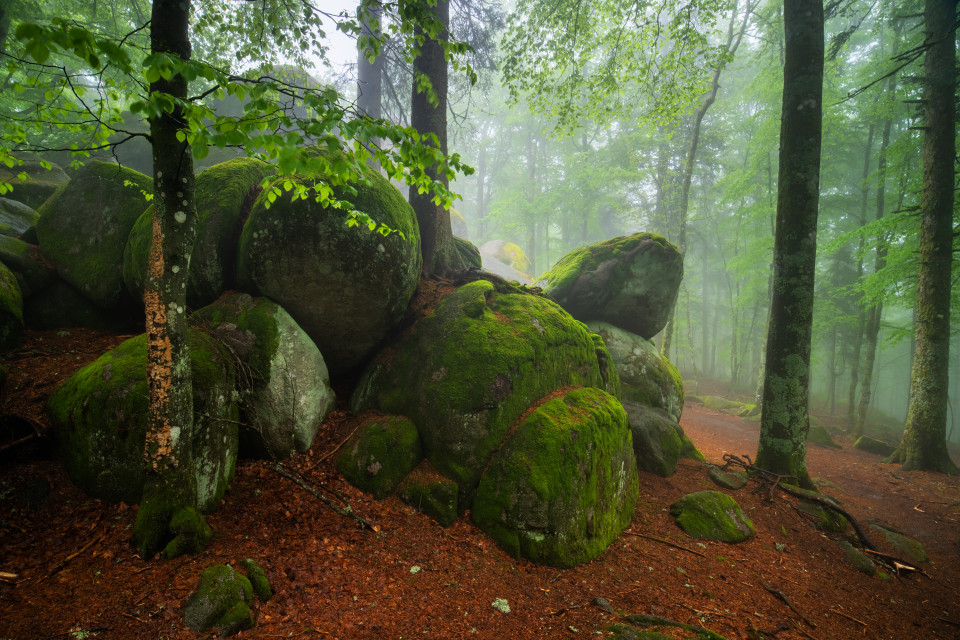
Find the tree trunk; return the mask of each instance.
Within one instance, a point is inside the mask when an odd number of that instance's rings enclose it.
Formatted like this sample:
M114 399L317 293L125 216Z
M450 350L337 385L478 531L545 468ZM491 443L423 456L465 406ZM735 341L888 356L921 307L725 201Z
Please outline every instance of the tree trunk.
M411 125L423 136L433 133L436 137L439 149L443 155L447 155L447 93L448 83L447 64L440 41L448 37L446 28L449 24L449 0L437 0L436 6L430 8L444 28L436 40L428 37L419 26L414 33L424 39L419 55L413 60L414 83L411 102ZM446 277L462 271L466 268L462 258L454 245L449 212L442 206L435 204L431 193L418 193L411 188L409 201L416 214L421 237L424 277ZM421 76L429 79L436 97L436 104L431 103L428 92L422 90L418 83ZM448 184L446 176L440 176L435 166L427 169L428 176Z
M910 387L910 399L905 431L898 449L889 460L902 463L904 468L957 473L957 467L950 458L946 445L946 428L949 380L950 312L952 261L955 140L956 35L953 29L956 19L956 0L926 0L924 15L927 50L925 54L924 77L925 124L919 250L920 259L916 308L916 339Z
M774 270L759 446L755 465L775 473L796 477L802 485L813 488L805 463L806 439L809 428L808 404L811 337L815 273L822 116L822 89L824 42L822 1L784 0L785 56L777 212L774 252Z
M382 116L382 75L384 63L383 55L377 55L373 62L368 59L368 54L377 53L376 48L368 45L369 39L374 38L378 39L382 38L381 25L382 6L375 0L362 0L358 10L358 17L361 22L361 37L367 40L363 43L358 42L357 73L357 107L360 113L376 119Z
M177 140L177 131L187 129L181 108L149 119L154 165L154 197L153 232L144 297L148 343L147 369L150 419L145 446L145 486L132 537L144 557L151 557L171 540L170 520L183 509L195 510L197 497L192 451L193 411L191 370L187 336L186 307L186 285L196 225L193 160L189 144ZM153 53L168 53L188 61L191 51L188 33L189 0L154 0L151 27L151 49ZM164 93L178 100L187 98L188 83L182 75L174 75L168 81L162 78L150 85L150 93ZM164 555L178 555L168 547Z

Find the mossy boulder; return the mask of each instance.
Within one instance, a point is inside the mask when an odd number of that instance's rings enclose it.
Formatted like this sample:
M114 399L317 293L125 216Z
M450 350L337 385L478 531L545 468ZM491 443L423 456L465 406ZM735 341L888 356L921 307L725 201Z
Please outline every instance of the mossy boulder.
M0 228L5 229L0 234L11 236L19 236L35 225L39 219L39 215L35 209L19 201L7 198L0 197Z
M846 559L857 568L860 572L872 577L877 574L877 566L868 556L858 549L853 546L849 541L843 540L837 542L844 552Z
M20 345L24 329L23 306L23 297L21 289L16 277L12 271L0 261L0 352L8 351Z
M841 449L843 447L835 442L829 432L821 425L817 425L811 424L808 431L807 442L831 448Z
M661 411L641 404L625 401L623 405L627 412L632 436L633 447L639 470L665 477L673 475L683 447L680 427Z
M897 448L881 440L867 436L861 436L854 443L853 448L884 457L892 455Z
M746 471L742 470L730 471L731 472L724 471L718 467L712 465L708 467L708 476L714 483L723 488L731 490L738 490L742 488L747 484L749 477Z
M898 551L906 556L915 563L924 563L929 561L929 557L923 544L920 542L889 527L877 524L872 524L871 528L884 534L886 541Z
M630 524L638 495L638 478L626 413L616 398L598 388L584 387L550 397L528 413L508 436L479 483L472 505L472 518L479 528L489 535L509 554L552 566L569 567L595 558Z
M149 419L146 369L147 341L145 334L126 341L80 370L56 388L49 398L47 405L59 457L74 483L90 495L112 501L136 502L140 500L144 483L143 459L146 429ZM193 380L194 420L192 443L199 509L206 513L215 509L233 476L238 448L238 410L235 395L235 374L231 356L216 339L192 329L189 336Z
M745 411L746 404L738 401L731 400L718 396L702 396L701 399L704 406L712 410L725 413L732 415L738 415Z
M402 480L397 490L398 496L406 503L434 520L444 527L452 525L458 517L458 485L438 472L427 460L424 460Z
M670 506L670 512L679 527L693 538L731 543L742 542L754 536L754 526L733 498L726 494L714 491L702 491L684 496Z
M333 194L352 203L354 208L368 215L375 225L384 225L396 231L385 236L362 225L349 227L345 210L326 208L312 197L293 201L287 192L271 203L272 191L269 186L258 198L243 228L238 253L238 282L241 289L271 298L286 309L317 345L334 375L351 370L364 363L403 315L418 283L422 263L419 232L414 212L397 189L376 171L365 167L365 183L356 183L356 194L350 194L338 186ZM287 181L309 186L315 182L312 178L281 177L271 184L282 189Z
M620 377L623 401L643 404L662 410L675 422L679 422L684 402L684 393L683 382L678 370L668 359L662 356L651 341L607 323L594 321L587 323L589 329L602 337L613 359Z
M511 287L480 280L464 285L449 293L419 319L369 366L359 382L350 403L354 412L369 409L408 417L417 425L426 456L441 473L460 484L460 509L469 508L469 496L480 480L481 474L515 422L534 403L558 389L577 385L602 388L619 398L619 379L602 342L552 301Z
M23 159L20 163L12 167L0 164L0 182L6 182L14 186L11 195L14 199L34 209L38 208L61 186L70 180L69 176L56 164L50 163L49 169L43 166L41 161L37 159Z
M401 482L421 460L423 455L421 442L417 428L409 419L401 416L377 416L367 418L346 444L337 459L337 467L348 481L362 490L370 492L379 500L393 493Z
M250 580L253 591L261 602L266 603L273 597L272 588L264 570L258 562L251 558L246 558L239 563L247 573L247 578Z
M255 626L250 607L253 601L253 590L250 580L228 565L215 565L206 569L201 575L197 590L192 594L183 611L183 622L185 627L202 632L214 628L220 629L221 636L227 636Z
M136 221L148 206L144 193L152 192L152 180L139 172L111 163L91 161L82 168L74 178L42 205L37 230L41 251L56 267L61 278L98 305L109 310L143 306L127 292L123 279L123 256L128 237Z
M634 235L614 238L570 252L539 278L538 285L577 319L584 321L603 321L645 338L650 338L662 330L673 311L683 273L683 259L678 249L663 237L653 233L638 233Z
M34 329L52 329L81 327L108 330L129 331L133 332L143 327L142 315L113 313L98 306L82 295L68 284L58 278L50 285L30 296L24 303L24 318L27 326Z
M229 347L231 351L243 364L247 374L241 381L241 411L245 425L241 432L241 447L245 454L272 459L281 459L309 449L320 425L334 407L335 395L330 386L329 375L323 357L314 343L283 308L266 298L254 298L244 293L227 293L212 304L191 315L191 323L204 329Z
M195 308L211 303L225 291L236 288L237 245L242 225L255 196L260 192L260 182L275 172L272 166L257 159L244 157L233 159L206 169L196 176L197 231L193 246L187 290L188 304ZM141 298L145 283L152 232L152 206L139 217L128 238L123 257L123 279L128 290L137 300Z
M455 235L453 238L455 246L465 265L469 268L482 269L482 259L479 251L476 246L469 241Z
M55 267L43 256L38 247L27 243L18 238L0 235L0 261L14 273L20 285L22 294L26 298L55 282L58 278Z

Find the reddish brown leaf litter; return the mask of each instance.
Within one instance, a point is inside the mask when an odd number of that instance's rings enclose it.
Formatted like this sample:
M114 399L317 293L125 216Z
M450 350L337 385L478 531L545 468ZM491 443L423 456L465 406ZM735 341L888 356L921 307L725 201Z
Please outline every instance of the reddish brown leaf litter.
M708 628L728 638L822 639L960 638L958 544L960 493L959 479L880 464L876 456L852 450L849 440L839 438L843 450L810 447L810 472L837 485L823 487L864 523L881 521L923 541L932 559L921 574L906 574L887 582L856 572L832 538L813 529L790 497L754 491L755 483L733 494L757 527L757 537L739 545L699 542L680 533L667 512L668 505L685 493L714 488L701 464L683 460L671 479L641 473L641 499L630 530L595 561L566 571L513 560L471 525L467 515L445 530L393 497L379 502L345 484L326 455L344 440L353 426L341 411L324 426L311 452L289 462L335 497L339 494L378 529L370 532L342 517L261 462L243 462L220 510L208 518L217 535L204 553L171 561L139 560L128 541L137 508L89 499L72 486L57 462L36 459L37 449L25 444L6 452L0 472L0 571L17 576L0 580L0 638L214 638L216 632L196 633L182 629L182 608L205 566L254 558L264 566L276 595L255 611L257 628L241 633L240 638L396 639L401 638L591 638L618 618L597 604L602 597L617 612L654 614ZM30 333L26 347L8 361L19 390L5 387L3 412L42 417L39 403L57 381L116 339L72 329L69 336ZM753 454L758 427L700 407L687 406L682 420L687 433L711 461L719 461L723 453ZM492 605L499 600L510 606L507 614ZM884 551L897 553L872 532Z

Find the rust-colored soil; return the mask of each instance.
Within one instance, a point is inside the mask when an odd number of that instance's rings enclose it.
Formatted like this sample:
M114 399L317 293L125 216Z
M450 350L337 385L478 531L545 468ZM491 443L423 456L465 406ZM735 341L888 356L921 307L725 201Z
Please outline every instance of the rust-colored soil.
M205 566L256 558L265 568L276 595L255 612L257 625L242 638L481 638L496 639L591 638L618 618L594 603L601 597L617 612L654 614L707 627L726 637L829 640L862 639L960 638L960 546L960 479L935 474L907 472L853 448L841 437L842 451L812 446L808 458L810 472L839 486L825 489L863 522L881 521L923 541L932 559L921 574L906 574L886 582L856 572L830 537L814 530L789 497L754 491L755 483L733 494L757 527L756 538L738 545L696 542L678 530L666 510L683 493L714 488L701 464L685 460L671 479L641 474L641 498L631 529L594 562L565 571L512 560L472 526L467 516L445 530L393 497L379 502L345 484L326 455L339 445L353 427L341 411L329 420L311 451L288 463L325 487L340 492L378 531L363 530L276 473L265 462L243 462L220 510L208 519L217 534L204 554L167 561L138 559L128 541L137 508L89 499L73 487L58 463L39 457L40 447L28 443L0 453L0 571L16 575L0 580L0 638L27 639L52 638L213 638L214 632L199 634L182 629L181 610ZM6 361L13 370L4 391L2 411L45 423L40 404L54 383L119 340L109 335L71 330L70 335L30 333L25 347ZM719 461L723 453L754 454L758 427L696 406L687 406L682 421L687 432L710 461ZM509 614L492 607L496 599L507 600ZM764 588L764 584L785 595L793 608Z

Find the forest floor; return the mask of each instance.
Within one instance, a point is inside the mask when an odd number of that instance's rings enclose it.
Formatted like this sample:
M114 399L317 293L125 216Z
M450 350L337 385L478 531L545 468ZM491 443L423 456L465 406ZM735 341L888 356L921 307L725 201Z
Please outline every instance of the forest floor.
M666 510L684 493L715 488L701 463L682 460L675 475L665 479L641 472L639 501L631 527L596 560L570 570L542 567L508 557L464 517L445 529L393 497L378 502L347 485L332 464L332 453L350 433L350 420L339 410L324 425L311 451L286 462L310 478L347 498L356 512L374 524L375 531L361 529L259 461L243 461L219 511L207 518L216 535L204 553L168 561L139 559L129 541L137 507L87 498L71 484L62 468L32 442L0 452L0 573L0 638L26 640L49 638L214 638L215 632L198 634L182 629L182 609L205 567L251 557L263 564L275 595L255 610L256 626L238 637L345 639L452 638L525 639L608 637L604 628L618 621L618 614L653 614L706 627L729 639L757 638L837 640L858 639L960 638L960 478L903 470L852 448L849 438L837 437L842 450L811 446L807 456L810 473L862 523L882 522L924 542L931 558L919 572L904 572L887 580L862 574L846 561L834 535L815 531L792 497L751 483L733 494L757 528L755 538L737 545L695 541L681 533ZM5 385L0 412L46 424L41 403L56 383L121 339L94 331L28 333L25 345L5 360L12 373ZM696 406L686 406L681 424L709 461L720 462L723 453L754 454L759 426ZM0 445L26 433L10 419ZM878 532L867 529L885 552L897 555ZM509 614L491 606L498 598L508 601ZM693 637L670 629L668 636Z

